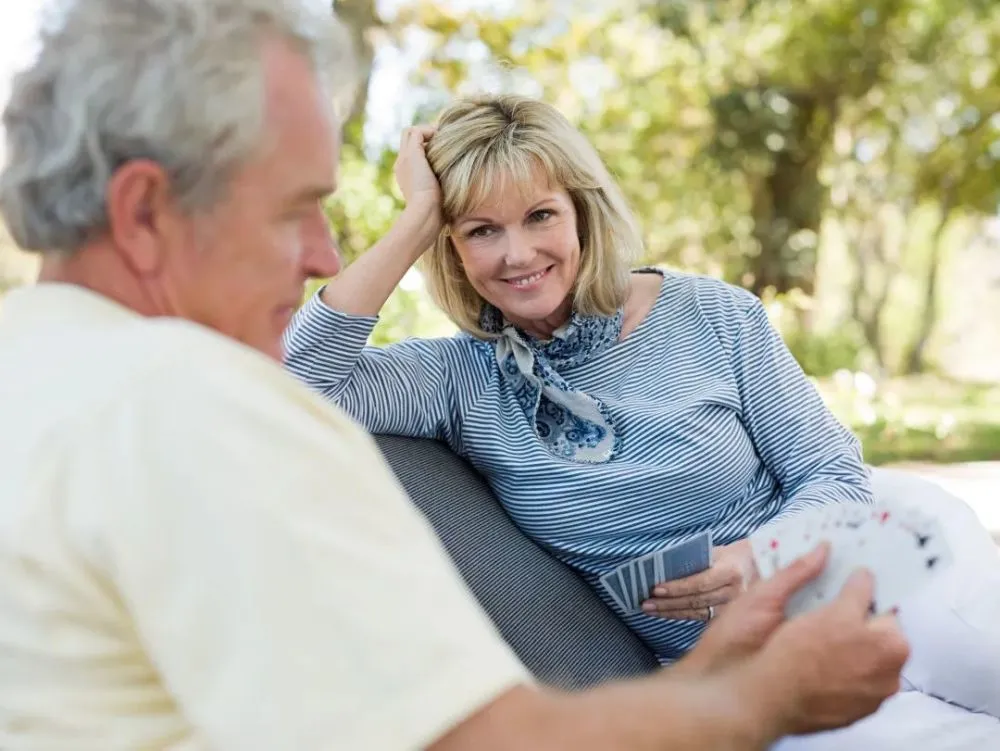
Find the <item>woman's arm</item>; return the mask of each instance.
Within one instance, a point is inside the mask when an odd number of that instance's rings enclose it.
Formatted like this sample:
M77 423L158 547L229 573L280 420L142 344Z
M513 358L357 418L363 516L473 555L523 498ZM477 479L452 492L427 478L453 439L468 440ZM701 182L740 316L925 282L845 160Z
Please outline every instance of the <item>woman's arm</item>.
M320 293L323 302L331 308L349 315L367 317L376 316L404 276L437 237L439 230L439 222L433 213L434 209L412 204L407 206L387 234L327 283Z
M441 226L439 185L424 156L424 145L434 128L422 127L405 130L394 172L408 205L389 232L331 281L297 313L284 337L286 367L290 372L330 400L335 402L371 432L424 437L449 438L457 410L457 399L447 360L459 363L472 353L454 350L468 348L468 343L455 340L409 341L382 349L365 346L385 302L408 270L436 238Z
M324 303L333 309L352 316L376 316L405 274L436 239L442 227L440 186L426 159L425 144L435 130L430 125L405 129L402 137L399 153L394 169L395 175L406 202L406 208L387 234L328 283L320 294Z
M318 293L297 313L285 335L285 367L311 388L337 404L370 432L450 440L454 434L461 388L475 388L475 368L480 363L469 341L457 338L419 339L408 340L382 348L365 346L377 319L373 316L350 315L329 308ZM459 384L452 374L457 366L463 375Z
M732 361L743 410L743 420L761 458L781 486L787 504L778 517L794 515L805 508L840 501L872 502L873 498L868 471L863 460L859 441L830 412L770 322L760 301L754 298L745 310L742 323L733 341Z

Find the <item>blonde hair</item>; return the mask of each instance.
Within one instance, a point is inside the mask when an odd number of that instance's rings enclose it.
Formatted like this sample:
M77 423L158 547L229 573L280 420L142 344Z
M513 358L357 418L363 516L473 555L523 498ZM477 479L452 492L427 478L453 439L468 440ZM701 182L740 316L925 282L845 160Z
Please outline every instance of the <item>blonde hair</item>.
M436 132L427 145L428 160L442 187L445 228L421 261L431 297L458 327L479 338L492 337L480 327L480 317L485 301L468 280L449 235L448 225L508 186L529 186L541 168L551 185L565 189L574 204L581 250L580 268L573 292L574 311L587 315L611 315L623 305L628 294L629 272L642 250L641 233L621 191L586 138L553 107L541 101L514 95L464 97L447 107L439 116Z

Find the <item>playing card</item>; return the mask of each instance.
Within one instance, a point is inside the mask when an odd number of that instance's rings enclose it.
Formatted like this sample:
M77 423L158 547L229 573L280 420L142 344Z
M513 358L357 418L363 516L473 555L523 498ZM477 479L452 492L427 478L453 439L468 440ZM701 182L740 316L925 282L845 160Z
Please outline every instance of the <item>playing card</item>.
M642 557L637 561L642 575L643 588L640 594L642 600L648 599L654 586L662 580L661 570L657 565L657 557L656 552Z
M602 577L601 581L626 613L639 612L643 602L651 596L653 588L659 583L699 573L711 566L711 532L705 532L661 550L627 561Z
M640 568L638 564L638 560L634 559L627 564L631 573L631 577L633 600L634 604L633 606L636 610L640 609L641 603L643 598L641 597L643 589L640 578Z
M711 532L707 531L655 553L659 560L662 571L662 577L659 581L669 581L690 576L705 570L711 566L711 557L712 539Z
M621 609L627 610L626 600L622 586L618 577L617 569L603 575L600 580L602 584L612 598Z
M867 552L867 567L873 572L875 581L874 612L880 614L898 609L908 597L922 586L932 577L953 563L953 555L947 543L942 526L935 520L905 521L879 523L877 536L881 538L878 547L870 546Z
M634 575L630 561L618 567L618 576L622 586L625 598L626 612L632 612L637 609L637 589L634 582Z
M794 516L765 526L750 536L751 550L761 579L770 578L776 571L809 552L824 541L832 543L844 533L871 519L873 511L871 506L857 503L842 503L806 510Z
M645 570L641 564L642 558L638 559L634 559L631 563L634 568L638 593L641 594L647 587L647 582Z
M891 612L938 571L950 565L952 559L940 523L917 510L894 510L881 505L874 506L851 503L813 509L760 530L751 537L751 545L760 576L767 578L826 539L832 547L825 571L792 597L786 610L789 617L818 608L836 598L852 573L862 567L871 571L875 581L873 613Z

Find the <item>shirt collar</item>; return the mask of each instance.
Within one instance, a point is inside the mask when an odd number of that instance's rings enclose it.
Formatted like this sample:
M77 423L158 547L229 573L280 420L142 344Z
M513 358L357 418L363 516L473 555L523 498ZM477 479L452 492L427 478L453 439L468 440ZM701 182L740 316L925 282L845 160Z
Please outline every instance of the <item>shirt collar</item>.
M15 327L70 323L103 323L120 322L141 317L137 312L103 295L82 286L65 283L43 282L13 289L0 298L0 318L6 327Z

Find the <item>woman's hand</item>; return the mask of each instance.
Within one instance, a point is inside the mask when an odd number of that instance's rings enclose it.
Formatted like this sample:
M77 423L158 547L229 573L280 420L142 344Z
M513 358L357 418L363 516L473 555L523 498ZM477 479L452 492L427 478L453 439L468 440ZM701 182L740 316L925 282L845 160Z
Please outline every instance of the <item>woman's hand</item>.
M441 219L441 192L439 183L428 162L425 151L427 142L435 132L434 126L422 125L406 128L403 132L394 169L395 176L409 211L425 214L440 225Z
M653 596L642 604L642 610L648 614L664 618L707 621L720 612L725 606L748 588L758 577L749 540L742 540L730 545L713 548L713 565L703 572L685 578L657 584L653 591Z
M395 175L407 206L390 229L374 246L359 256L335 278L327 283L320 294L323 302L330 308L352 316L377 316L384 304L407 272L420 257L438 238L442 227L441 194L439 183L428 162L425 152L426 143L436 130L431 126L417 126L404 130L394 169Z

